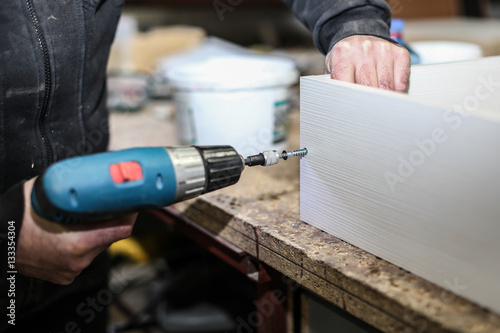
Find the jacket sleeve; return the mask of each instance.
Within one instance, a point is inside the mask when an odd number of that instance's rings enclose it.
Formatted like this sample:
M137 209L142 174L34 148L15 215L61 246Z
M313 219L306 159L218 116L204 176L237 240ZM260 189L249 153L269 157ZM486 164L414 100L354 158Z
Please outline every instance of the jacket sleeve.
M0 276L6 276L8 271L15 271L15 254L20 231L24 214L24 181L15 185L4 193L0 195L0 249L1 253L0 260Z
M312 32L315 45L324 54L328 53L335 44L342 39L354 35L367 35L379 37L394 42L390 37L391 10L385 0L284 0L285 3L293 10L295 14L306 26Z

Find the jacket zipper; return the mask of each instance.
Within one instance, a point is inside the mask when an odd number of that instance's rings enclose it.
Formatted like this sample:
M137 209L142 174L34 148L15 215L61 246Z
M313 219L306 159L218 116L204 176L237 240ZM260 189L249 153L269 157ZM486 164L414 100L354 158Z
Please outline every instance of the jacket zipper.
M44 124L48 114L48 108L51 91L51 87L52 83L50 63L47 44L33 6L33 0L26 0L27 7L31 18L42 53L43 58L45 81L43 101L41 111L39 114L39 120L38 125L41 137L46 150L47 158L47 165L52 164L54 158L53 155L53 151L46 132Z

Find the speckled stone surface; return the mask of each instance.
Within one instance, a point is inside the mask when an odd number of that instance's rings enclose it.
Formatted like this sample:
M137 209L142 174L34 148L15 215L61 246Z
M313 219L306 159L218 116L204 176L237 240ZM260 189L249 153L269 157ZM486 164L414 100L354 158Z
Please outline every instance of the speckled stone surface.
M457 286L457 294L445 290L415 275L370 254L299 220L299 161L292 159L270 168L246 168L238 184L192 200L174 205L175 209L212 232L219 235L300 284L307 289L364 321L385 332L500 332L500 316L483 309L459 296L460 286ZM151 114L144 112L140 114L113 115L111 121L113 132L112 149L124 148L128 146L175 145L175 131L170 120L151 120ZM298 116L295 112L292 116L292 134L289 139L290 148L298 149ZM151 135L152 131L158 131L159 139ZM133 139L129 140L128 132L134 132ZM171 139L165 139L168 131ZM144 133L145 139L141 136L137 133Z

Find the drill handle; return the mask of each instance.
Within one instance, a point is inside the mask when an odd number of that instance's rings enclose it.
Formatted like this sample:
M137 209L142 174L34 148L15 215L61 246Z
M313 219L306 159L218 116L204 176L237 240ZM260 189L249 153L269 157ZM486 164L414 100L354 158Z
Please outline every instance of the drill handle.
M113 152L108 152L71 158L56 163L49 167L36 181L31 196L32 205L36 213L43 218L64 224L77 224L93 220L102 220L144 209L161 207L173 203L175 199L176 187L174 168L165 148L137 148Z

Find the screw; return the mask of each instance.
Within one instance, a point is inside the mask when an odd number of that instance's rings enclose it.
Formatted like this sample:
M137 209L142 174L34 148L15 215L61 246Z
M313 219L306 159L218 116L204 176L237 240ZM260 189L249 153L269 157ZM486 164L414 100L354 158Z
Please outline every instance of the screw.
M308 154L308 152L307 148L303 148L303 149L296 150L291 152L287 152L285 149L279 157L285 160L286 160L291 157L300 156L300 157L304 156Z

